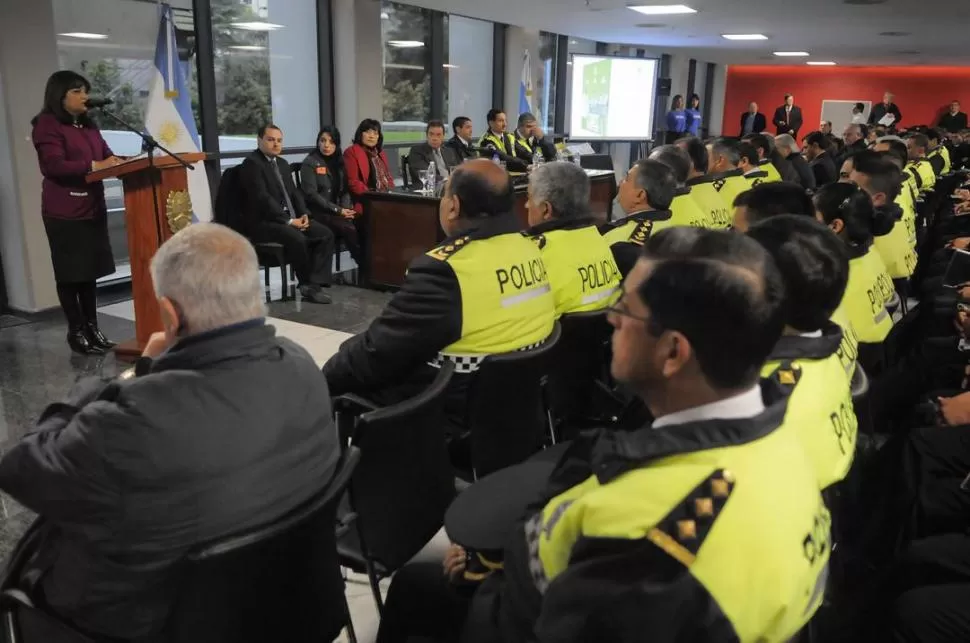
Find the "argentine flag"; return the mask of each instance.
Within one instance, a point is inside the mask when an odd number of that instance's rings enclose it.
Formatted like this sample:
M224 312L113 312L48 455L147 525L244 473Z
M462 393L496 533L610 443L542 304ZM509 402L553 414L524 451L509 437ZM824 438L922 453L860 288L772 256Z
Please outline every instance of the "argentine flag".
M175 153L201 151L200 139L191 108L191 99L183 67L179 62L171 6L163 2L160 7L160 24L157 38L154 73L150 85L150 91L145 119L145 130L162 145ZM187 171L189 191L193 210L192 222L206 222L212 220L212 202L205 168L203 162L197 162L193 171Z
M520 93L519 114L529 112L536 116L538 121L542 123L538 113L533 109L534 86L532 81L531 64L531 60L529 51L525 49L523 65L520 83Z

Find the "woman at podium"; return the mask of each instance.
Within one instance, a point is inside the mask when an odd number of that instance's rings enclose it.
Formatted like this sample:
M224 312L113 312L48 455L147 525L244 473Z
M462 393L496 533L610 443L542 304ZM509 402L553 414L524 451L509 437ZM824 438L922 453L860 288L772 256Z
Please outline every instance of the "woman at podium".
M102 182L85 183L85 174L121 163L111 151L98 129L88 116L87 100L91 85L83 76L71 71L57 71L47 81L42 111L32 120L32 136L43 178L41 212L50 248L59 301L68 323L68 344L74 352L85 354L102 354L115 345L99 331L96 310L96 280L115 271L107 226L107 211Z

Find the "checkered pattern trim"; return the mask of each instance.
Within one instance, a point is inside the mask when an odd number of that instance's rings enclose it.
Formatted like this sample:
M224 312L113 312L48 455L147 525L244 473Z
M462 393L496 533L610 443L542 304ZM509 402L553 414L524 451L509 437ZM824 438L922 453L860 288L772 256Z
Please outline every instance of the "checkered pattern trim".
M440 368L443 362L447 360L455 363L455 373L468 374L477 371L484 359L490 356L486 354L471 355L451 354L439 353L437 357L428 363L435 368ZM545 340L518 348L515 352L529 351L538 348L544 344Z
M549 585L549 581L545 573L539 554L539 539L543 532L542 517L542 511L535 513L525 524L524 527L525 536L528 549L528 563L530 574L535 585L540 594L544 594Z

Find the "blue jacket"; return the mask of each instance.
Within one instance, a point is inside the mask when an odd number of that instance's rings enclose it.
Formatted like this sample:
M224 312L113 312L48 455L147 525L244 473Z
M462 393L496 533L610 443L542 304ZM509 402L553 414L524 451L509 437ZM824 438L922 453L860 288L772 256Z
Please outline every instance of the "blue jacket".
M702 118L700 110L696 109L687 109L686 111L688 123L687 124L687 131L694 136L698 136Z
M670 110L667 115L667 132L674 132L683 133L687 131L687 113L684 111Z

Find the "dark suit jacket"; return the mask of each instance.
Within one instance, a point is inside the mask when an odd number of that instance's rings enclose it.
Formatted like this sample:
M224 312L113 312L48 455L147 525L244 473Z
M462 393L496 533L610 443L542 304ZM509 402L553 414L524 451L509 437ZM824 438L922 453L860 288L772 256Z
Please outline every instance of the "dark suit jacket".
M760 112L757 112L754 117L753 129L751 133L760 133L766 130L766 118L764 114ZM741 114L739 129L739 136L745 136L744 128L749 114L750 113L746 111Z
M470 159L479 158L479 152L470 145L464 143L461 139L456 136L454 136L446 142L444 146L453 150L458 158L460 162Z
M967 129L968 123L968 119L967 114L962 111L953 116L948 110L939 120L938 127L943 129L948 132L952 133Z
M799 183L806 189L816 189L816 182L814 174L808 163L801 154L793 153L786 158L790 165L795 171L799 178Z
M420 173L428 169L429 165L433 162L433 151L430 145L426 142L411 147L409 153L409 163L411 179L420 185ZM440 150L443 159L449 171L460 164L460 160L455 152L452 148L443 145Z
M301 347L275 335L274 328L257 319L186 339L151 363L146 374L125 380L84 379L67 398L46 408L33 431L10 447L0 461L0 488L38 514L52 528L26 571L40 574L45 602L57 613L89 631L124 640L156 639L178 595L179 562L191 547L276 520L321 491L330 480L340 453L326 382L310 355Z
M278 156L272 162L258 149L246 157L241 167L241 184L246 196L245 201L250 229L262 222L268 222L286 224L291 217L300 217L309 212L301 191L297 189L293 180L289 163ZM295 212L287 214L284 209L285 201L279 182L270 162L276 163Z
M789 124L785 126L786 111L786 107L783 105L776 109L773 118L773 124L776 128L777 134L784 134L794 130L794 135L797 140L797 135L803 124L802 110L797 106L792 106L789 118Z
M827 153L823 153L811 161L810 165L815 177L817 187L820 188L830 183L836 183L839 179L838 170L832 157Z
M891 103L887 109L884 103L880 102L872 108L868 122L870 126L876 124L889 113L894 114L895 120L891 126L898 128L902 117L901 112L895 103Z

